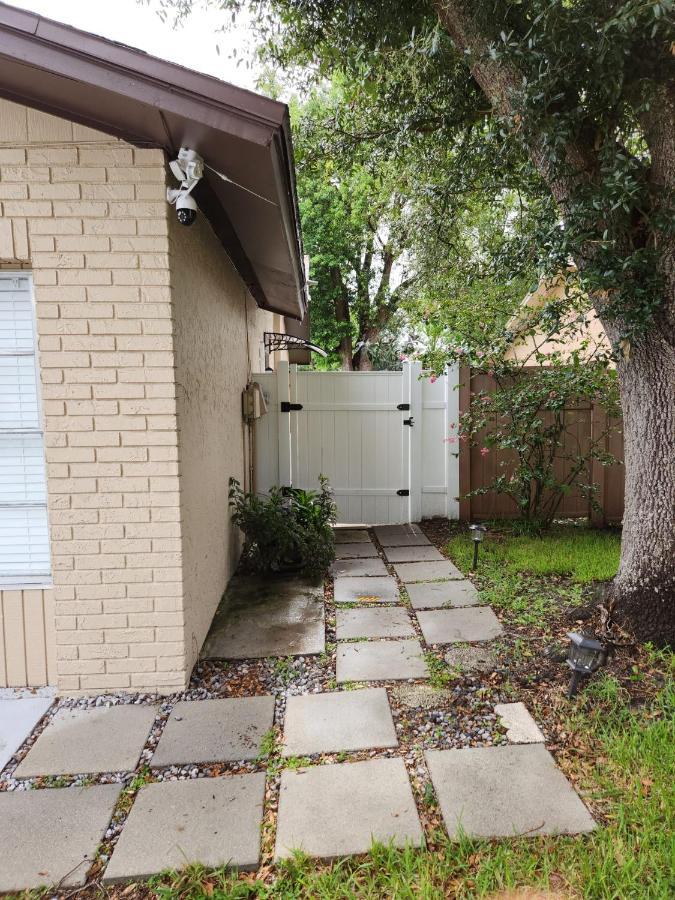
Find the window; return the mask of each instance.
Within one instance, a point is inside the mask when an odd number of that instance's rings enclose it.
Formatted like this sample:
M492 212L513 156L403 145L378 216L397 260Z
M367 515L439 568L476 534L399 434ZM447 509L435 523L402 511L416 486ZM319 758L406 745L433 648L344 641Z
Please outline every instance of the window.
M38 377L31 276L23 272L0 272L0 585L25 585L44 583L50 575L50 565L44 451L38 389Z

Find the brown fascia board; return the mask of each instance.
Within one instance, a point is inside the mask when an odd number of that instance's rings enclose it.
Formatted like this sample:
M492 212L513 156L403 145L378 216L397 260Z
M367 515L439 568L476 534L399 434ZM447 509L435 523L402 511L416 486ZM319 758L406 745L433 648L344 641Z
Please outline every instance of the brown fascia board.
M265 181L259 192L267 196L272 188L285 226L277 235L287 246L295 288L294 310L289 310L289 286L285 284L286 304L280 304L261 287L256 262L249 259L218 195L206 187L194 195L204 203L204 211L260 306L300 319L306 311L307 299L287 106L258 94L149 55L138 50L7 5L0 2L0 96L69 119L142 146L160 146L172 155L179 149L172 134L192 129L199 132L217 153L221 143L238 148L236 156L245 160L245 146L270 154L273 185L262 169L249 166L249 175ZM118 100L117 116L92 97L96 90ZM240 197L233 211L247 216L246 197ZM220 161L210 153L206 161L217 168ZM45 73L49 81L44 82L35 72ZM248 181L247 186L255 188L255 181ZM251 206L251 216L260 208ZM280 272L279 285L286 277Z

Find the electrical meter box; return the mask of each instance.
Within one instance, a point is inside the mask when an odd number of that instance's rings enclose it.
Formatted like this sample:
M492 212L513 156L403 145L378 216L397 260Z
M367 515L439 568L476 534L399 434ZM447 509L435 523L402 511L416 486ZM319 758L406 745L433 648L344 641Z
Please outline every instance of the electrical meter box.
M259 418L267 412L267 406L261 386L258 382L250 382L242 393L242 410L244 419L248 422L254 421Z

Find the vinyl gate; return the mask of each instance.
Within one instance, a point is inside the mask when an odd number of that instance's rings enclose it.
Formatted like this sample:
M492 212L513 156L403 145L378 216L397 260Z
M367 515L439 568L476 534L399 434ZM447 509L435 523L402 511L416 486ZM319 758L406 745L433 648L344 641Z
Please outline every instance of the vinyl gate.
M428 378L420 379L419 365L406 363L400 372L326 372L304 371L280 362L276 371L254 375L265 395L268 412L255 422L255 490L265 493L274 484L311 488L317 487L319 473L328 476L338 505L339 523L398 523L416 521L425 516L439 515L458 518L459 469L456 445L445 440L457 432L449 427L458 420L457 370L453 368L433 383Z

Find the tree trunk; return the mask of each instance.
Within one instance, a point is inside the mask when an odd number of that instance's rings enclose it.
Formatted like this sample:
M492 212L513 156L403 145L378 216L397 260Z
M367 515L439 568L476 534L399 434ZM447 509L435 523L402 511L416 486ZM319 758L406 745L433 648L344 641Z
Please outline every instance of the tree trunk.
M331 279L336 290L334 305L336 321L346 330L350 328L350 312L348 295L338 268L334 267L331 271ZM343 370L352 371L353 350L351 333L344 333L341 338L337 349L341 360L341 366Z
M620 567L612 589L616 617L620 623L627 625L639 640L675 646L675 350L664 337L652 336L632 349L629 359L618 362L623 420L625 467L625 499Z

